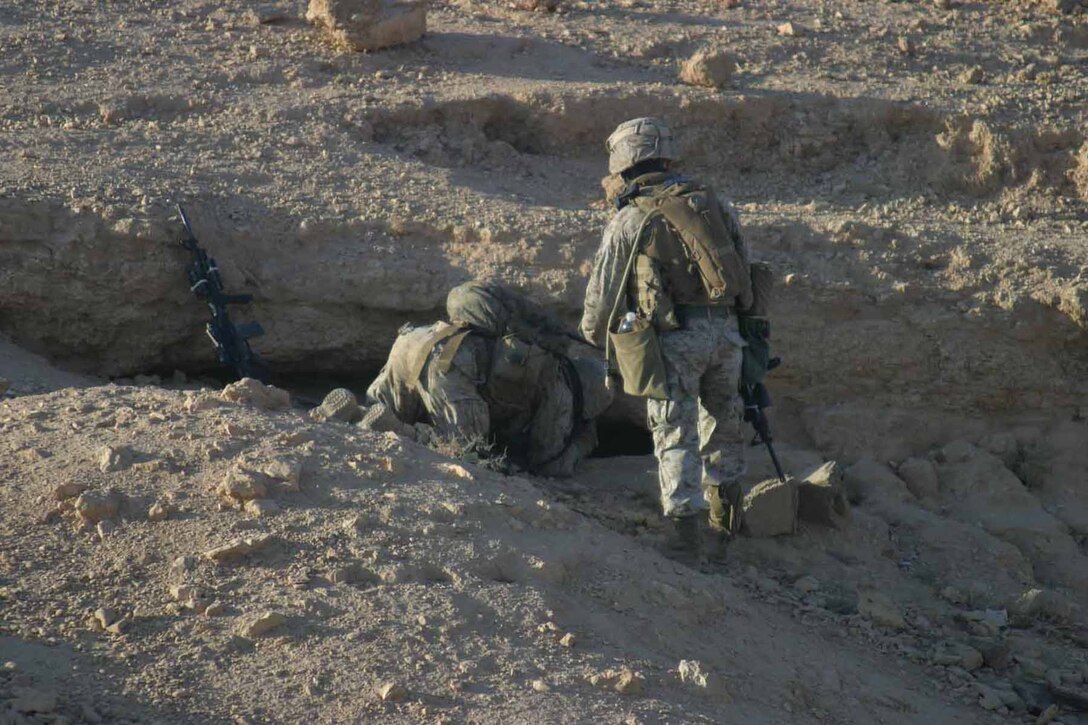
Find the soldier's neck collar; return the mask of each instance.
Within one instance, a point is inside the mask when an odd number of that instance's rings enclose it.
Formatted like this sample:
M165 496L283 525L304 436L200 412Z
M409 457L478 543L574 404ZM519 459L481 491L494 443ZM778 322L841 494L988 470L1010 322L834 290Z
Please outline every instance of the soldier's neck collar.
M659 188L663 189L684 181L684 176L674 172L653 172L636 177L628 182L624 189L615 200L615 206L618 211L631 203L636 197L652 195L654 189Z

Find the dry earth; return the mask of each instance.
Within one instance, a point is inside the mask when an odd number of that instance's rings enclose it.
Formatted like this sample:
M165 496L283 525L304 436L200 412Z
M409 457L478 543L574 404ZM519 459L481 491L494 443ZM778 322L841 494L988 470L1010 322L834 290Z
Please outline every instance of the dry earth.
M0 8L0 379L0 544L0 722L573 722L1088 722L1088 220L1088 22L1078 2L749 2L633 0L562 3L557 12L526 12L504 2L432 2L423 40L372 54L340 54L303 20L302 2L8 0ZM446 459L410 441L219 399L186 380L208 371L211 351L202 331L204 309L187 293L174 202L183 201L230 288L256 296L250 310L269 332L254 344L290 385L319 391L328 375L364 385L404 320L432 320L450 286L473 276L508 280L575 320L590 262L610 210L602 195L603 139L619 120L648 113L667 117L679 135L686 167L735 197L756 255L774 263L781 280L774 339L788 362L773 378L784 458L795 475L837 458L854 508L835 528L804 523L795 536L737 541L726 564L698 572L662 558L650 457L595 458L573 482L512 478ZM721 90L680 84L680 63L703 47L730 53L737 68ZM611 451L640 454L638 437L618 422L604 432ZM235 539L255 550L219 564L204 554ZM751 484L768 474L761 452L752 452ZM107 378L169 386L103 385ZM614 415L639 423L629 404Z

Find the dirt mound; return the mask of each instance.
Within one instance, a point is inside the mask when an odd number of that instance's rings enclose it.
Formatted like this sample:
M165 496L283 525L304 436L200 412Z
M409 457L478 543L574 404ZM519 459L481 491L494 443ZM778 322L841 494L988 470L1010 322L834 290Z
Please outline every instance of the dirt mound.
M927 671L904 663L890 667L872 645L789 615L800 604L773 606L745 576L722 577L690 571L573 511L536 484L444 459L407 441L337 423L315 424L299 412L268 413L212 395L109 386L19 398L0 406L3 544L0 590L5 602L4 653L15 665L0 686L2 706L27 714L27 687L50 700L37 711L78 716L88 708L107 720L165 718L179 722L217 720L229 712L249 719L338 721L356 719L510 722L534 714L549 720L625 718L787 720L797 715L852 720L880 712L942 718L972 716L945 697L903 700L903 681L922 687ZM101 680L60 684L35 657L33 641L48 642L98 669ZM681 680L681 660L698 667L708 684Z

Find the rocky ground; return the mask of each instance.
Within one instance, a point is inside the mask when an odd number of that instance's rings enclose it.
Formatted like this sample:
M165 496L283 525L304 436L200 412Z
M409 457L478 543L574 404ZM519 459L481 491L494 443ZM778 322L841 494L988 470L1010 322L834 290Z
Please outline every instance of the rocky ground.
M0 255L0 722L523 722L1088 722L1088 457L1088 144L1084 135L1088 22L1078 2L751 2L683 0L560 3L554 13L492 0L430 3L427 33L419 42L371 53L342 53L304 19L305 2L9 1L0 12ZM724 563L697 571L662 557L652 469L636 406L622 404L603 428L603 452L570 482L508 477L442 456L408 439L310 419L298 402L344 380L361 393L404 320L432 320L450 287L473 276L507 280L576 320L589 265L608 215L603 140L618 121L646 113L667 117L681 141L685 169L712 181L735 199L753 249L779 273L773 337L787 364L774 373L775 422L787 467L799 479L833 458L851 510L787 536L738 540ZM203 307L188 294L174 202L183 202L230 289L256 297L237 319L258 318L268 333L254 342L295 401L211 390ZM770 475L763 452L751 451L750 485Z
M662 557L651 457L595 459L574 481L526 480L443 457L405 438L344 423L316 423L281 392L241 383L222 391L103 386L22 396L0 403L0 554L1 715L14 722L294 722L393 721L416 722L856 722L1085 721L1088 630L1082 606L1087 567L1066 527L1042 510L1043 493L1028 494L1012 470L1034 471L1036 448L1021 457L1019 439L990 437L975 446L962 440L892 469L868 459L847 468L842 482L854 508L825 525L804 523L794 536L741 539L730 547L727 562L693 569ZM816 452L783 447L784 462L799 475L823 463ZM751 483L770 475L762 458L753 455Z

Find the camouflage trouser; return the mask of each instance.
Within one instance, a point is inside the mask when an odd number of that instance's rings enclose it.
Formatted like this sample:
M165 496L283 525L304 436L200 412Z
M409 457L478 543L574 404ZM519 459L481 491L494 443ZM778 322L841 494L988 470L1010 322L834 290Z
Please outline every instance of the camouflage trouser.
M515 458L519 458L531 471L553 476L571 475L565 469L572 468L576 461L565 463L569 453L573 455L575 451L567 451L576 441L572 435L574 406L574 397L568 382L556 366L546 372L537 395L527 390L524 395L526 400L536 400L535 405L529 409L515 410L511 415L511 409L506 406L500 406L505 414L493 423L496 440L500 445L508 447Z
M746 468L744 457L745 443L741 428L743 405L738 392L743 340L739 335L735 316L726 318L704 311L700 314L690 314L684 329L666 332L659 337L666 366L669 400L647 400L647 411L658 465L663 511L666 516L682 517L706 510L717 502L716 489L720 485L736 491Z
M448 371L442 372L434 361L441 355L445 342L436 346L424 371L421 397L434 427L444 436L466 441L488 441L492 436L500 447L521 448L529 468L547 475L557 476L570 475L574 465L591 452L596 442L595 429L572 438L574 397L569 385L557 368L543 381L541 394L535 397L531 391L526 391L525 400L539 400L535 408L519 411L509 418L491 409L480 391L485 375L477 364L478 356L471 348L470 341L466 341L455 355Z
M491 423L488 406L479 391L485 372L479 369L472 340L466 340L454 357L448 371L442 372L436 361L446 346L446 342L439 343L431 352L421 380L420 395L432 424L442 436L467 441L485 442L490 434Z

